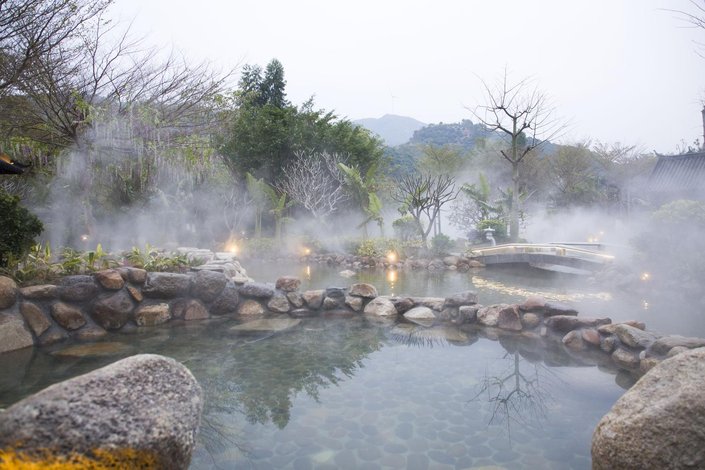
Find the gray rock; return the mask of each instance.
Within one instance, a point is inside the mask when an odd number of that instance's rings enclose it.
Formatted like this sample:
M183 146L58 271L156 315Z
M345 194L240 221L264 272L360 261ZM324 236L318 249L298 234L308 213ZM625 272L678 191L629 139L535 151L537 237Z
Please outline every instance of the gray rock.
M209 309L212 314L219 315L236 312L240 300L238 289L234 282L228 282L218 298L210 305Z
M33 303L29 302L22 302L20 305L20 311L25 320L37 337L41 336L52 324L40 307Z
M31 333L26 327L22 317L18 314L12 313L0 313L0 353L16 350L34 345L34 341Z
M477 313L482 306L478 305L468 305L466 306L460 306L458 309L458 318L456 319L451 318L451 322L455 324L474 323L477 319Z
M454 255L445 256L442 260L445 265L449 267L451 266L455 266L459 263L460 259L460 257Z
M650 349L654 354L665 355L674 347L682 347L690 349L705 347L705 338L686 337L675 335L660 337L651 345Z
M269 299L274 293L274 288L271 286L263 283L249 282L240 287L240 294L244 296L261 299Z
M355 296L372 299L378 296L378 292L375 286L367 283L357 283L351 285L350 288L349 295Z
M8 277L0 276L0 310L6 309L14 305L16 301L18 289L15 281Z
M349 295L345 297L345 305L346 305L354 311L357 312L361 311L363 307L363 298L359 297L355 297Z
M284 292L294 292L298 290L301 284L301 280L297 277L293 276L283 276L278 278L275 284L276 289L278 289Z
M545 315L549 316L560 315L569 315L574 316L578 314L577 310L570 306L566 304L558 302L546 302L544 309Z
M45 346L57 343L66 340L69 336L67 332L60 328L61 327L55 326L57 327L51 328L42 335L42 336L38 338L39 344Z
M640 364L640 359L638 354L626 350L622 348L618 347L611 355L612 359L616 365L622 368L629 369L638 369Z
M171 319L171 315L168 303L158 303L160 304L146 305L140 305L135 311L135 323L139 326L153 326L165 323Z
M529 312L524 314L521 318L522 324L525 328L530 329L537 327L540 323L540 319L538 315ZM521 307L520 305L520 309L523 310Z
M531 312L544 313L546 310L546 301L543 297L537 296L531 296L526 299L525 302L519 305L520 310L527 312Z
M110 290L119 290L125 285L125 281L120 273L117 270L111 269L96 272L95 277L96 281L104 288Z
M50 285L39 285L24 287L19 289L20 293L23 298L30 300L52 300L58 298L58 286L54 285Z
M590 327L596 327L602 325L611 323L611 319L607 318L599 318L579 317L568 315L556 315L546 319L544 324L548 327L556 331L565 333L579 328Z
M222 293L228 281L227 277L222 273L204 270L196 272L192 279L191 290L192 295L205 302L212 302Z
M78 275L76 276L68 276L62 279L59 288L59 298L65 301L74 302L79 302L91 300L98 294L99 289L92 276L82 275Z
M110 295L101 297L94 303L91 314L92 317L96 323L107 330L116 330L122 328L127 322L134 308L134 303L131 297L127 292L123 290Z
M433 310L427 307L422 306L418 306L411 309L403 314L406 319L413 320L421 319L430 320L435 320L436 316L433 312Z
M265 309L258 301L251 299L247 299L239 304L237 312L241 315L247 316L254 315L261 315L265 313Z
M664 469L705 468L705 412L705 349L696 349L682 353L655 366L621 397L597 425L592 438L592 469Z
M302 294L305 302L308 307L312 309L318 309L321 307L325 293L325 290L310 290L306 291Z
M394 304L395 308L399 314L402 314L414 307L414 303L412 299L408 297L398 297L390 297L390 301Z
M325 310L331 310L340 309L344 304L344 298L342 299L329 297L325 297L322 304L322 308Z
M600 343L600 349L605 352L609 353L613 352L617 344L617 340L615 336L610 335L608 336L601 336Z
M634 348L646 348L656 341L659 336L656 333L642 330L626 324L618 324L615 329L614 333L619 339L623 343L628 346Z
M510 306L507 304L496 304L480 308L477 312L477 322L484 326L497 326L499 318L499 311L506 308Z
M100 450L97 467L133 468L137 466L150 468L188 469L194 446L203 405L201 388L188 370L176 361L162 356L144 354L130 357L89 373L49 387L13 405L0 415L0 448L13 453L30 455L37 454L47 459L43 464L49 465L73 454L89 456Z
M67 330L75 330L86 324L86 320L80 309L60 302L56 302L51 307L50 311L53 318L61 327Z
M186 320L202 320L209 317L208 311L199 299L179 299L171 305L171 314L173 318L178 318Z
M304 304L304 299L302 294L298 292L288 292L287 291L286 296L289 302L296 308L301 308Z
M574 330L568 332L562 339L562 343L569 349L575 351L581 351L587 348L579 331Z
M424 306L432 309L439 312L443 310L445 303L446 298L430 297L412 297L411 300L417 305Z
M478 299L477 294L471 291L465 291L458 293L454 294L446 298L444 306L447 308L450 307L458 307L466 305L472 305L477 304Z
M267 308L271 311L281 313L285 313L289 311L291 307L288 300L285 295L281 294L276 294L267 302Z
M587 343L593 346L599 347L601 344L601 337L597 330L593 328L586 328L581 331L581 335L583 340Z
M522 331L522 326L521 319L520 319L518 306L514 305L509 305L499 310L497 320L496 326L501 329L516 331Z
M396 316L397 312L393 304L388 297L376 297L367 304L364 309L364 313L367 314L379 316Z
M135 284L143 284L147 281L148 274L146 270L139 268L131 267L127 267L127 280Z
M185 274L173 273L160 273L152 272L148 274L146 282L142 289L142 293L147 297L165 299L184 296L188 294L191 281L191 277Z

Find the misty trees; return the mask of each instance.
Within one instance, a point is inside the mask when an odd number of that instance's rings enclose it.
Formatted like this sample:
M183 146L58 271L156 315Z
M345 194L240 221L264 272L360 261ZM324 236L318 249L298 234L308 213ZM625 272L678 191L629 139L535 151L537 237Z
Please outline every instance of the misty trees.
M521 206L519 196L521 191L519 170L521 162L548 140L557 136L561 128L553 116L553 111L547 97L525 79L513 84L509 83L506 70L503 77L492 87L483 82L486 94L487 103L474 109L473 113L490 131L499 131L504 137L505 146L499 153L512 167L512 202L510 210L510 241L517 241L519 236L519 217Z
M358 207L363 214L364 220L358 227L363 229L363 239L368 238L367 224L374 220L379 226L383 237L383 230L382 203L376 192L377 188L376 175L376 166L369 167L366 173L362 173L358 167L354 166L348 166L341 162L337 164L344 176L345 186L349 192L351 199Z
M288 165L277 185L281 192L288 194L291 199L309 211L315 220L319 222L325 222L326 217L335 212L340 208L341 203L347 199L347 195L343 188L344 178L342 171L338 166L341 157L326 152L309 154L300 151Z
M408 174L401 177L392 193L392 198L401 205L399 212L403 215L408 214L412 216L415 222L424 247L428 247L428 238L443 205L455 199L457 195L454 178L448 175L440 175Z
M332 112L315 109L312 98L297 107L286 100L284 73L282 64L274 58L263 71L259 66L244 65L238 90L225 99L228 106L225 115L227 120L219 146L225 162L236 176L248 172L263 178L270 184L277 184L288 164L301 152L312 154L326 152L330 154L344 155L347 161L365 171L382 159L382 142L362 128L345 119L340 119Z
M13 88L31 74L30 70L37 60L52 52L61 45L78 37L94 23L96 18L111 4L112 0L91 1L81 0L0 0L0 95L11 93Z

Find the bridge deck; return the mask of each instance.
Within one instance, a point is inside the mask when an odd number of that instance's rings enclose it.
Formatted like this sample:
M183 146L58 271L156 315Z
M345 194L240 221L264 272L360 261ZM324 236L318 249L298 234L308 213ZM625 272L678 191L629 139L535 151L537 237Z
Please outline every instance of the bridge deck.
M613 261L614 257L610 255L574 246L551 244L506 244L487 248L472 250L472 256L486 265L513 263L524 263L540 265L557 265L586 270L596 270Z

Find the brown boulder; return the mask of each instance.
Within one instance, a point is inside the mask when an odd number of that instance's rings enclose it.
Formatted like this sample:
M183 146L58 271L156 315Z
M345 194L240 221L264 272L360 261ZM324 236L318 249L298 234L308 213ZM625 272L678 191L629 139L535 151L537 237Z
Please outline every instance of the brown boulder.
M86 320L83 315L80 309L68 305L61 302L57 302L50 307L51 315L56 322L62 327L67 330L75 330L86 324Z
M95 272L95 277L98 282L103 288L111 290L119 290L125 285L125 281L121 275L118 271L113 269L106 270Z
M40 307L33 303L29 302L22 302L20 305L20 310L25 320L37 337L44 333L52 324Z
M0 310L8 308L14 305L16 301L17 297L17 285L15 281L8 277L0 276Z

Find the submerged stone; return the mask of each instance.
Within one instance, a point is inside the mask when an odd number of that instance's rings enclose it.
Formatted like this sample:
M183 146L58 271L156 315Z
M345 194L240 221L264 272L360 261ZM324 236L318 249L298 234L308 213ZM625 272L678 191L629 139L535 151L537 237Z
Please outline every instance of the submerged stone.
M273 318L259 319L243 323L230 328L230 331L243 332L247 333L248 332L256 333L261 332L278 332L290 329L300 324L301 320L287 317L282 317L278 318Z
M71 357L106 356L111 356L126 353L132 349L130 346L124 343L116 342L99 342L97 343L85 344L70 346L52 353L52 355L58 356Z

